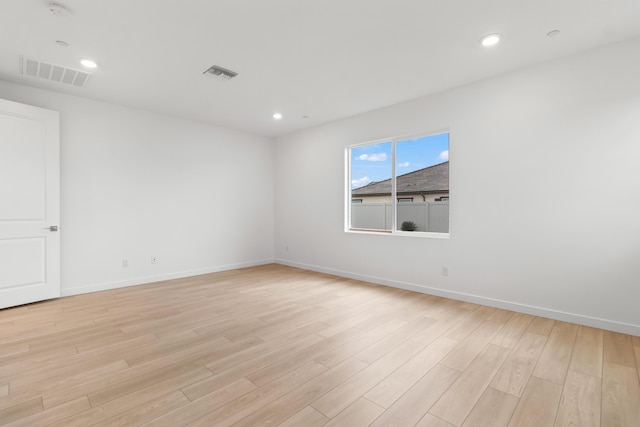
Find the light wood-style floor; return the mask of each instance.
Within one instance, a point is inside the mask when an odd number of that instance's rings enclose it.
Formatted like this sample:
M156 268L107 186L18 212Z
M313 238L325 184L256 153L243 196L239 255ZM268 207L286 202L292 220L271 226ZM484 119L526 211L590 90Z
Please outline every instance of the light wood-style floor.
M0 311L0 425L33 426L147 425L154 426L369 426L640 426L640 338L622 334L275 265L257 267L70 297Z

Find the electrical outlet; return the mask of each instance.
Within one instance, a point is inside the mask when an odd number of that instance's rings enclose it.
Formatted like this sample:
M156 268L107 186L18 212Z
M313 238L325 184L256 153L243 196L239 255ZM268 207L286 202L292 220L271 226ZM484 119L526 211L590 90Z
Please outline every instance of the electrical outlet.
M448 276L449 274L449 270L447 266L442 266L441 274L444 276Z
M122 263L122 267L124 268L128 268L128 261L127 259L123 259Z
M152 257L151 260L151 264L156 264L157 260L157 259L156 257Z

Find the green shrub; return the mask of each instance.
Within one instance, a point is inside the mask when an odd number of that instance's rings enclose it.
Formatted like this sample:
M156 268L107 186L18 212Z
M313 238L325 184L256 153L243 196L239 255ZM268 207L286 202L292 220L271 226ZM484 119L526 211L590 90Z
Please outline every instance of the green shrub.
M404 221L401 225L401 230L404 231L414 231L417 229L417 225L414 222L410 221Z

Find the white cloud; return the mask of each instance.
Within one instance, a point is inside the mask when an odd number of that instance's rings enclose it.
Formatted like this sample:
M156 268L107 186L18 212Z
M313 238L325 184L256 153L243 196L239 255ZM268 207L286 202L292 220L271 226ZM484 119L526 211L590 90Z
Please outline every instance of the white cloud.
M406 168L409 167L410 163L410 162L406 161L408 162L403 162L398 164L398 167L402 168Z
M449 150L445 150L439 154L439 159L447 161L449 160Z
M363 178L357 179L352 180L352 188L358 188L366 185L372 182L370 178L368 176L364 176Z
M384 161L388 158L386 153L379 153L377 154L370 154L372 155L367 154L363 154L359 156L358 157L359 160L374 161Z

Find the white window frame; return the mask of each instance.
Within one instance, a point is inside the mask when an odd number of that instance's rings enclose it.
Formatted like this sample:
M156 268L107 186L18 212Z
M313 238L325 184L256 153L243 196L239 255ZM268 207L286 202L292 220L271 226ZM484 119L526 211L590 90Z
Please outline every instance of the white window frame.
M365 234L428 238L449 239L451 231L451 224L449 221L449 230L447 233L414 231L403 231L397 228L396 220L397 216L397 206L398 204L396 190L396 143L410 139L426 137L447 133L449 136L449 162L451 158L451 131L448 127L437 131L419 133L396 136L348 145L345 149L345 176L346 190L344 199L345 205L344 232L352 234ZM393 204L391 224L392 222L393 226L390 230L378 230L356 229L351 229L351 202L352 198L351 193L351 149L363 146L379 144L391 141L392 148L391 177L391 200ZM449 218L451 218L451 211L449 211ZM451 194L451 188L449 188L449 194ZM451 179L449 175L449 185ZM451 204L449 206L451 210Z

